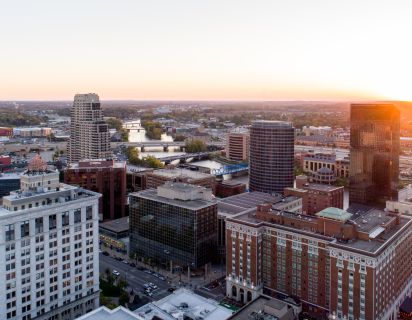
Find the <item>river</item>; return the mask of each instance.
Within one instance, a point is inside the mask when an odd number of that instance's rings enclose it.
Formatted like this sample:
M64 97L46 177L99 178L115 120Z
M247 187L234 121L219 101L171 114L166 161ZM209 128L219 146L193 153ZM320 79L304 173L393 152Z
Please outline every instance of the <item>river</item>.
M144 152L139 152L139 157L144 157L150 155L160 158L167 156L172 154L175 155L185 154L185 152L180 151L180 147L170 147L169 151L165 152L162 147L146 147ZM137 142L152 141L154 140L147 137L143 128L138 129L140 130L135 130L133 129L129 131L129 142ZM194 164L212 169L217 169L224 166L218 162L210 160L201 160L203 161L190 162ZM165 133L161 135L161 141L173 141L173 137ZM177 160L175 164L179 163Z

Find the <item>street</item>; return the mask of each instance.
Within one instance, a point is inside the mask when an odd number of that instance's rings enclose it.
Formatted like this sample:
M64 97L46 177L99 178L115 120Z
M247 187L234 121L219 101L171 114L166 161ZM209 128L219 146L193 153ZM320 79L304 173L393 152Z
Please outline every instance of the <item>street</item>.
M153 296L148 298L152 300L158 300L170 294L167 290L170 286L167 281L163 281L157 278L153 275L137 269L136 267L132 267L129 265L117 260L110 256L106 256L101 253L99 255L100 268L100 273L104 274L108 268L111 274L112 270L116 270L120 273L120 277L126 280L128 287L129 292L132 288L135 293L141 293L142 295L143 285L150 282L159 287L153 291Z
M151 297L146 296L151 300L156 301L170 294L167 289L171 287L177 287L184 286L207 298L210 298L219 301L223 299L225 295L225 289L221 287L214 289L210 289L203 286L205 282L204 277L196 278L191 278L191 284L187 285L184 281L188 281L186 276L181 277L177 274L173 275L169 274L167 275L161 272L166 277L165 281L161 280L153 275L145 272L120 261L111 256L106 256L101 253L99 255L100 266L99 268L101 274L105 274L107 269L109 269L111 274L113 270L117 270L120 273L119 278L125 279L128 285L128 292L132 289L136 293L143 295L146 295L142 292L143 288L143 285L150 282L159 287L153 291L153 296ZM210 277L217 278L221 277L224 274L216 271ZM214 280L209 278L210 279L206 279L206 283ZM170 279L172 275L174 279Z

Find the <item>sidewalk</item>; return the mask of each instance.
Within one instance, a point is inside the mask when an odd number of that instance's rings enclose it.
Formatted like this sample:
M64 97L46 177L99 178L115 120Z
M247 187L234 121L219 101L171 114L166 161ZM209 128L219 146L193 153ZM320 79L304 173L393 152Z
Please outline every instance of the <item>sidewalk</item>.
M180 286L188 287L194 289L208 284L216 280L225 276L225 266L221 265L217 266L213 266L206 276L205 275L193 277L188 278L187 271L171 273L170 271L163 269L159 267L154 267L140 261L136 261L135 259L131 259L126 255L111 249L103 245L101 245L100 249L109 253L110 256L114 257L118 257L124 260L135 263L137 267L140 266L157 273L165 277L167 282L173 286L182 287Z

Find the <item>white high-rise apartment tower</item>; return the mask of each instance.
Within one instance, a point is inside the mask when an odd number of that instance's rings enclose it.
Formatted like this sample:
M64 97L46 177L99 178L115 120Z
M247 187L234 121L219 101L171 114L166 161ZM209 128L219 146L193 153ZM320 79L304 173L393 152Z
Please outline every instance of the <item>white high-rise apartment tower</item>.
M75 318L98 307L99 303L98 203L100 194L77 187L59 183L59 172L48 170L46 165L38 155L30 163L27 171L21 175L21 189L3 198L3 205L0 209L0 319L26 320L30 319L43 320L66 320Z
M110 146L110 138L108 126L103 119L102 112L98 95L93 93L86 94L75 94L73 105L71 109L71 126L70 139L68 145L68 159L70 163L77 162L83 159L105 159L111 157Z

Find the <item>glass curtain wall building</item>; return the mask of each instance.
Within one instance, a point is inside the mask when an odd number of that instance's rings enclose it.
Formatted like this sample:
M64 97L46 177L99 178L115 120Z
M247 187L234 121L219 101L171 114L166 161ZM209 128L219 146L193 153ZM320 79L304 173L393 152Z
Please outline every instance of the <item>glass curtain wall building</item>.
M130 195L130 252L140 257L149 258L158 263L168 263L172 261L173 265L187 266L198 268L212 261L216 255L217 223L217 206L215 201L208 201L199 199L191 200L170 199L165 197L158 196L155 188ZM194 185L189 188L199 188Z
M350 171L350 203L357 203L373 205L384 206L387 200L396 200L398 192L399 168L400 136L400 112L394 105L390 104L351 104Z
M271 193L283 193L285 187L293 187L294 173L294 128L289 122L277 121L268 121L260 120L253 122L250 131L250 175L249 186L251 191L257 191Z

